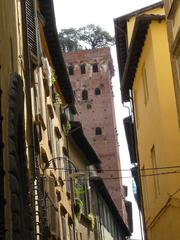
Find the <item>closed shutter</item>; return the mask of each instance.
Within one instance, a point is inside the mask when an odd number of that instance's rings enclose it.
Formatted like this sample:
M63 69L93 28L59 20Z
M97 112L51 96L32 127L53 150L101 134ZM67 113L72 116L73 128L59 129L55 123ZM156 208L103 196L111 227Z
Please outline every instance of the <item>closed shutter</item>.
M51 152L53 156L54 159L55 156L55 150L54 141L53 126L52 120L50 116L49 117L49 113L47 109L46 108L47 114L47 118L46 116L47 122L47 127L48 141Z
M25 1L26 13L26 17L27 35L28 47L32 54L36 57L37 57L37 35L36 28L35 11L35 5L34 0L27 0Z
M35 113L37 117L39 114L41 114L41 106L40 101L41 103L40 98L39 85L38 76L37 68L34 72L34 84L35 82L34 86L34 90L35 102Z
M58 178L60 176L62 179L62 170L63 172L62 165L62 158L59 156L61 155L60 150L60 140L57 136L55 137L56 141L56 156L61 158L57 158L56 163L57 163L57 167L58 169L57 168Z
M69 238L70 240L74 240L73 226L71 223L69 226Z
M71 180L69 176L69 174L71 171L71 167L69 163L66 159L69 159L65 156L64 164L65 176L66 187L66 191L69 195L70 197L71 195Z
M56 232L56 204L57 206L56 202L55 187L55 185L54 178L52 177L48 177L49 185L49 199L50 197L49 202L49 224L50 230L54 235Z
M63 240L66 240L67 238L66 224L66 220L65 216L62 215L61 217L62 223L63 236Z

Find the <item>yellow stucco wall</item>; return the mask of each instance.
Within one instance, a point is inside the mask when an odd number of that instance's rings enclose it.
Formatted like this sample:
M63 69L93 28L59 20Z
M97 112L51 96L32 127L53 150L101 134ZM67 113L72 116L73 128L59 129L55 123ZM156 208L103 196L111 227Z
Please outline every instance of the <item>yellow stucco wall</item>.
M155 148L157 167L168 166L178 166L180 161L180 137L174 91L168 44L165 21L159 23L153 20L149 27L149 28L139 62L134 81L133 90L135 97L135 110L138 146L139 156L140 168L152 168L151 150L154 145ZM141 177L143 195L143 199L145 210L145 219L148 238L154 240L179 239L180 231L178 225L180 217L180 212L179 203L180 199L178 193L173 196L176 200L178 204L174 208L173 204L168 204L171 199L170 195L175 193L179 188L180 174L173 174L159 175L157 178L159 182L160 193L155 195L154 176L147 176ZM147 104L145 104L144 97L144 86L142 74L144 67L146 70L147 82L149 97ZM179 171L180 167L175 169L158 170L158 173L174 171ZM153 174L152 170L147 170L140 173L143 175Z

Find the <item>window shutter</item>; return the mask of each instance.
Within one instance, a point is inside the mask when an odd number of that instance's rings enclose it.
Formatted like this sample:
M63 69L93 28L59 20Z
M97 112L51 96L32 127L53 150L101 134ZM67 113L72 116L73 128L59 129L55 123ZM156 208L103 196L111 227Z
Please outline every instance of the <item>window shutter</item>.
M48 175L49 189L49 196L51 200L50 199L48 204L49 206L49 223L50 231L54 234L56 234L56 208L55 210L56 202L55 185L54 178L49 176Z
M67 238L66 224L66 220L65 216L61 216L62 223L63 235L63 240L66 240Z
M36 25L36 20L35 5L34 0L26 0L25 3L26 18L27 36L28 47L31 54L31 55L37 59L37 45L38 39Z
M34 81L35 83L34 88L35 104L35 112L36 116L40 116L38 115L41 114L40 94L39 89L38 74L36 69L34 72Z
M73 226L71 223L69 226L69 238L70 240L74 240Z

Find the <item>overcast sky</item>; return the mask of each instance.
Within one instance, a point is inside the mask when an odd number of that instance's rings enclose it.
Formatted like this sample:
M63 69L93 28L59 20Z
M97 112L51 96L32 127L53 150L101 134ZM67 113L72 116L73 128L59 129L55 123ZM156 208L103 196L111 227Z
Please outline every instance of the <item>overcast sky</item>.
M112 0L108 1L102 0L93 0L89 1L81 0L63 0L65 1L58 0L54 0L55 11L56 17L56 23L58 31L64 28L78 28L90 24L100 25L103 29L107 31L114 36L114 26L113 19L121 16L143 7L150 5L159 1L155 0ZM121 163L122 169L128 169L131 167L123 127L122 119L128 115L128 110L122 106L121 101L120 91L118 70L117 65L116 52L115 45L111 50L115 69L115 75L112 80L114 93L115 97L114 100L115 106L117 127L119 135L118 134ZM141 234L140 230L139 217L138 209L133 197L132 188L132 179L128 178L123 178L123 184L128 186L129 189L128 194L128 199L133 202L133 210L134 232L132 238L135 239L141 239ZM126 171L122 176L130 176Z

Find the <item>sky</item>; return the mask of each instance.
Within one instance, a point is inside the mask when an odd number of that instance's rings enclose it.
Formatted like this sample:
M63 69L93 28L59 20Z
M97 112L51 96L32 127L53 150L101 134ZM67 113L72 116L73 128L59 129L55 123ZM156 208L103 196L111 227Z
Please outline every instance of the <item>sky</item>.
M155 0L93 0L89 1L81 0L63 0L65 1L58 0L54 0L57 30L59 31L65 28L78 28L84 26L88 24L93 24L101 26L105 30L109 32L114 37L114 24L113 19L121 16L141 8L152 4L159 1ZM114 95L114 100L116 117L116 121L118 133L119 146L121 163L121 169L130 169L131 167L127 145L124 132L122 119L128 116L128 109L124 107L121 103L120 87L119 82L119 76L117 64L116 53L116 49L114 45L111 49L112 58L115 70L115 75L112 80L113 89ZM132 201L133 205L133 217L134 231L131 239L138 240L142 240L141 234L138 209L133 196L132 189L132 178L123 178L123 184L128 186L128 200ZM122 174L125 177L131 175L126 172Z

